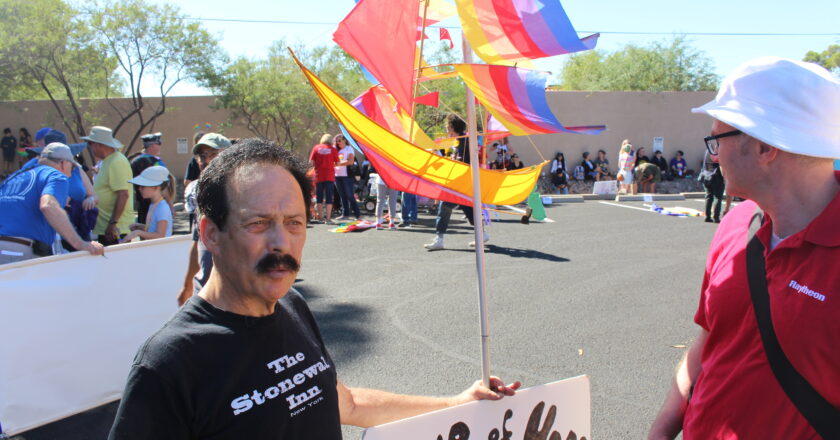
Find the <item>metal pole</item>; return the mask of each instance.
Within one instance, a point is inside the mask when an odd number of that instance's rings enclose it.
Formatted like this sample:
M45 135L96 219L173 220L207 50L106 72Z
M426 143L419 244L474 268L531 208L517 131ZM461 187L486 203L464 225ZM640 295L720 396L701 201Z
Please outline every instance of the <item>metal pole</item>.
M412 95L412 99L410 113L411 122L407 140L413 144L414 144L414 140L415 114L416 104L415 100L417 96L419 84L419 79L422 72L423 51L424 45L426 24L427 20L427 13L429 4L429 0L422 0L424 4L421 30L420 37L420 46L415 65L415 74Z
M470 166L472 175L473 189L473 213L476 267L478 282L479 310L480 320L482 369L482 379L485 386L489 387L490 369L489 332L487 314L486 285L486 278L484 250L484 230L482 209L478 154L477 123L476 118L475 97L471 90L466 86L466 92L469 141ZM464 64L472 64L472 50L466 38L462 32L462 43Z

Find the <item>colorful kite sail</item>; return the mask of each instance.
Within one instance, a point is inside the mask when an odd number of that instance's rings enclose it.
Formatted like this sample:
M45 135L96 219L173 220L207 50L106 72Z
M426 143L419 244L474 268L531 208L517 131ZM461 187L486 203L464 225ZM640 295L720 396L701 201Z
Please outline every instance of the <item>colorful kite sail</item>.
M365 116L296 60L299 66L326 108L346 129L350 135L367 149L368 157L375 165L380 164L383 168L376 168L388 185L395 189L408 191L422 196L472 205L472 178L469 164L438 156L408 142ZM513 171L503 172L483 169L479 170L481 182L481 201L485 204L505 205L518 203L525 199L534 187L545 162L537 165ZM426 192L429 185L437 189L437 194Z
M598 134L607 128L603 125L565 127L559 122L549 108L546 97L545 86L548 75L543 72L513 67L476 64L455 64L455 69L480 102L514 135L546 134L563 132L581 134Z
M599 34L595 34L579 39L559 0L455 0L465 36L478 56L487 63L498 64L535 59L587 50L595 47Z
M386 128L393 133L414 144L426 149L435 149L436 145L417 124L413 124L413 133L409 139L408 132L412 128L411 119L407 113L396 105L394 98L381 86L374 86L351 102L355 108L381 126Z
M333 36L334 41L364 66L392 94L403 109L410 111L412 103L412 88L414 83L417 29L419 24L417 14L404 12L418 10L418 2L414 0L361 0L339 24Z

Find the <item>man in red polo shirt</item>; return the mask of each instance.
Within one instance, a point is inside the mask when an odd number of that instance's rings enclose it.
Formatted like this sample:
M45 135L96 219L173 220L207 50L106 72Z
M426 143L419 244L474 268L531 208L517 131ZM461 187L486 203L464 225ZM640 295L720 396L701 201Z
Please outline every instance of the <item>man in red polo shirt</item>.
M334 198L335 166L340 162L337 149L329 144L331 137L329 134L324 134L321 138L320 143L312 148L309 159L313 166L315 171L316 195L315 216L312 220L316 222L322 220L328 224L332 224L331 217ZM322 213L322 207L325 207L325 214Z
M711 133L705 140L710 154L719 162L729 194L752 200L740 204L723 219L710 248L695 322L702 328L677 369L675 378L649 434L650 439L672 439L682 430L684 439L723 439L820 438L818 433L784 391L772 371L761 338L747 280L746 249L749 225L757 204L764 212L766 220L756 234L763 244L771 320L781 349L797 372L835 409L840 408L840 353L836 341L840 333L840 178L833 168L833 159L840 157L840 82L827 71L814 64L766 56L743 64L724 80L715 100L691 111L714 117Z

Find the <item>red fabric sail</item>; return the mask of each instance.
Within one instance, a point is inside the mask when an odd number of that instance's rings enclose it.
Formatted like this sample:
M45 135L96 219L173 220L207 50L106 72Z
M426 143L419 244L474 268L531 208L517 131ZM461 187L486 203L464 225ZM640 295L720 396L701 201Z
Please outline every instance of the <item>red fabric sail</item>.
M333 40L372 73L392 95L403 109L410 112L412 99L412 87L414 80L416 41L418 34L418 2L414 0L361 0L339 25L333 36Z

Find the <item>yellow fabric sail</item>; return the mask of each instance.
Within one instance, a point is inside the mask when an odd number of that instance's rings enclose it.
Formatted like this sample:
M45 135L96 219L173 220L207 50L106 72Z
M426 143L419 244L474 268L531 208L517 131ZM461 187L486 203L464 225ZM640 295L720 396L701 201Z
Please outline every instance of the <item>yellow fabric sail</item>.
M360 112L305 67L295 58L296 62L327 109L346 129L355 140L374 150L380 156L403 171L472 198L472 179L470 166L462 162L435 155L409 142L385 129ZM512 171L501 171L480 169L481 193L482 204L504 205L515 204L524 201L535 186L545 161L541 164Z

